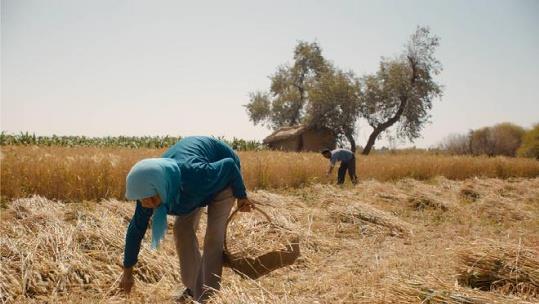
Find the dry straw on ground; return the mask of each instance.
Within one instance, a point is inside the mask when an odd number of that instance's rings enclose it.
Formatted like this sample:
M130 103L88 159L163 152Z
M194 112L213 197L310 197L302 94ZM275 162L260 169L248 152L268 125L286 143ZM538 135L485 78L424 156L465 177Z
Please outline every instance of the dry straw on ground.
M517 294L524 297L535 297L539 295L539 251L519 245L496 244L495 242L483 242L478 244L473 244L461 250L458 254L460 262L458 269L459 274L458 279L461 285L488 291L495 290L508 294Z
M468 245L488 239L511 248L520 244L521 248L535 248L539 242L539 179L472 179L460 181L438 178L425 182L409 179L393 182L363 181L356 187L339 187L318 184L304 188L275 191L250 192L251 197L262 203L273 219L283 222L300 235L302 255L294 265L277 270L256 280L246 279L225 268L222 289L211 302L216 303L270 303L422 303L429 295L431 303L442 303L441 296L449 303L457 303L455 296L462 295L467 298L487 299L480 303L534 303L539 299L531 294L514 293L506 296L501 290L481 291L457 284L458 269L463 265L458 253ZM179 268L170 229L160 251L150 251L148 240L144 240L136 271L136 288L129 297L117 293L126 227L134 209L133 204L119 201L83 202L57 202L37 197L6 202L1 210L0 233L0 302L15 303L147 303L170 302L172 295L183 290L179 275ZM411 196L423 196L450 206L446 211L436 208L410 208ZM471 187L481 196L472 203L460 195L462 187ZM413 234L403 235L392 233L391 224L413 230ZM519 210L525 217L504 216L507 210ZM519 262L519 274L532 272ZM496 208L487 213L487 206L493 201L498 202ZM203 214L198 237L203 235L205 218ZM247 235L247 231L238 231L238 235ZM508 261L516 261L515 256L510 256Z
M395 303L411 303L434 304L529 304L534 303L514 296L507 296L496 293L479 291L461 287L441 282L434 277L418 278L414 280L397 281L392 290L392 298Z
M361 225L362 222L366 222L385 227L390 229L391 233L397 235L402 235L406 236L413 233L413 229L411 225L388 213L377 209L366 204L354 202L346 206L335 206L330 209L330 214L334 217L337 222L351 223L357 225Z
M260 204L256 204L251 213L245 213L234 211L229 218L227 225L227 233L225 237L225 265L229 267L239 274L252 279L256 279L273 271L293 264L301 254L299 234L291 228L285 221L279 221L274 219L263 210Z
M68 204L52 201L39 197L16 200L10 203L10 207L2 212L0 251L2 255L0 263L3 277L0 281L0 299L6 303L18 298L42 301L53 301L72 294L82 294L95 295L99 298L105 299L116 294L116 286L120 273L126 223L125 218L130 212L126 203L113 202ZM147 284L156 284L164 280L177 281L179 277L176 266L177 262L170 248L159 254L144 248L137 269L137 279Z
M408 200L411 206L416 209L418 210L429 209L438 209L444 211L445 211L449 210L450 206L446 203L430 196L431 195L421 194L412 194Z
M237 212L228 226L227 241L227 248L231 254L244 257L255 258L266 253L283 249L291 245L291 242L298 239L297 233L290 228L290 223L278 218L273 219L270 215L267 218L256 210L252 212L248 213ZM257 209L261 209L264 207L258 206Z

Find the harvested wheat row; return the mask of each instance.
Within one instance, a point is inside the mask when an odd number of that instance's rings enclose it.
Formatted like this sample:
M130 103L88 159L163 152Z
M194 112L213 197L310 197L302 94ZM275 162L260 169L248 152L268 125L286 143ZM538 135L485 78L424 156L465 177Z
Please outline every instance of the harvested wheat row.
M493 239L501 243L514 243L515 239L522 238L522 244L535 250L539 242L538 227L539 179L522 180L475 179L463 182L441 179L425 183L409 179L395 183L381 183L373 180L361 182L356 187L320 185L298 189L250 192L249 197L264 203L262 207L274 221L284 224L301 236L301 256L293 266L277 270L255 280L236 275L228 267L223 270L223 287L211 303L269 304L286 303L341 303L345 304L406 303L436 303L434 299L443 296L446 303L470 303L470 298L488 303L537 303L537 297L527 299L519 294L504 295L501 290L483 291L457 285L455 269L459 263L455 250L481 239ZM135 209L132 203L114 201L62 203L35 197L27 200L1 201L0 209L0 303L170 303L171 295L184 290L179 278L178 260L170 228L160 251L151 251L148 246L149 232L145 237L136 270L136 286L129 297L115 292L120 277L126 226ZM434 210L419 212L410 209L408 198L417 194L449 204L449 211ZM413 222L414 236L410 238L394 238L390 232L399 230L380 224L409 226ZM461 199L460 189L468 182L482 196L474 203ZM513 208L526 215L520 219L505 214ZM204 237L206 223L203 217L197 236ZM397 280L428 278L406 285ZM491 218L486 215L489 209L504 216ZM238 231L238 236L248 235L248 231ZM393 291L393 287L406 290ZM241 216L257 216L253 213Z
M535 250L517 245L497 244L493 242L484 242L482 243L474 244L458 252L458 256L460 263L457 270L459 274L458 279L460 284L466 286L483 290L496 290L506 294L514 293L522 297L526 297L531 298L539 296L539 253Z
M465 185L460 191L460 195L462 199L472 202L474 202L480 199L481 198L481 194L476 191L471 185Z
M389 228L392 232L392 233L403 236L408 236L412 235L412 225L409 224L387 212L378 209L363 203L355 203L351 204L347 204L344 206L338 205L330 207L330 213L332 217L339 222L347 222L355 224L358 224L362 221L364 221Z
M450 209L449 205L445 202L423 194L414 194L408 198L408 201L411 206L412 207L417 210L432 209L446 211Z
M126 219L118 214L118 210L122 209L122 213L127 214L132 207L127 203L109 201L98 204L93 209L84 209L84 204L65 204L35 196L28 199L19 199L11 202L8 209L2 212L2 225L0 225L0 267L2 274L0 278L0 302L10 302L20 299L44 301L53 297L62 297L83 292L89 294L98 294L102 297L109 297L117 292L116 288L121 270L126 223ZM148 250L148 245L144 244L136 270L136 280L146 283L157 283L163 280L171 282L179 282L179 273L174 252L168 248L169 253Z
M533 302L528 302L518 298L510 296L505 296L495 293L479 291L452 285L438 280L438 278L418 278L411 280L407 280L395 279L395 282L390 292L393 303L410 304L414 303L445 304L530 304Z

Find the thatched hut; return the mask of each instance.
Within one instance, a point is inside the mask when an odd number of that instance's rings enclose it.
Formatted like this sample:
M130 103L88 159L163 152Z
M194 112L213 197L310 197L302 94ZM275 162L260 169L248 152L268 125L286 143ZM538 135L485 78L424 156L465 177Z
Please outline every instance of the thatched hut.
M319 151L324 148L334 149L336 145L336 137L332 130L325 128L318 129L314 128L310 128L300 125L299 126L289 127L284 127L277 130L269 136L264 139L263 143L269 146L271 149L289 151Z

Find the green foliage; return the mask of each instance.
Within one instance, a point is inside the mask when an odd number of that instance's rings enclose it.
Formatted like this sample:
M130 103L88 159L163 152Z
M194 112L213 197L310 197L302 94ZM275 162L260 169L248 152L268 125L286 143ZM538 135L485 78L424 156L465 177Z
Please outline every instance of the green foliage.
M539 122L530 130L525 133L522 138L522 143L520 147L517 152L518 156L525 157L534 158L539 160Z
M269 94L261 92L256 92L254 93L250 93L250 98L251 102L245 106L247 109L247 111L250 115L250 119L256 124L262 123L270 117L271 117L271 107L272 107Z
M223 137L218 137L216 138L224 142L235 150L238 151L247 151L264 150L265 146L261 143L255 140L248 140L240 139L235 137L234 136L232 140L228 140Z
M439 44L439 38L431 33L427 27L418 27L400 56L389 59L382 58L379 71L374 74L357 79L353 72L344 72L335 67L323 57L320 46L316 43L299 42L294 51L294 62L292 66L285 65L278 67L276 73L270 77L271 83L269 92L250 93L250 102L246 106L250 118L253 123L267 125L274 129L301 124L311 127L331 129L340 141L346 137L354 151L356 146L354 138L357 119L362 115L374 129L363 151L364 155L369 153L379 135L396 124L396 138L413 140L419 137L423 128L429 120L432 100L442 95L442 87L432 78L441 72L441 63L435 58L434 53Z
M147 148L162 148L170 146L176 143L181 137L161 136L153 136L133 137L135 136L101 137L71 136L59 136L55 135L49 136L36 136L35 134L23 133L16 135L12 135L2 132L0 136L0 145L31 145L54 146L65 146L72 147L76 146L107 147Z
M416 31L411 37L402 54L394 58L382 58L379 70L374 74L364 76L361 81L361 100L360 113L367 120L373 131L363 153L368 154L378 136L394 125L396 126L396 138L401 139L407 139L411 141L419 137L424 126L429 122L433 99L442 95L442 87L432 78L442 71L441 63L435 58L434 53L439 44L439 38L431 33L428 27L418 27Z
M270 77L271 81L270 92L256 92L250 94L250 102L245 106L251 120L255 124L260 124L267 125L275 129L286 126L293 126L304 123L306 115L306 109L309 103L309 93L312 87L316 85L320 78L331 69L330 64L323 58L321 48L316 42L310 43L300 41L294 51L294 63L292 66L286 65L279 66L274 74Z
M324 127L333 130L335 134L342 135L347 138L353 148L355 147L355 141L353 137L355 124L360 112L359 95L359 81L351 71L347 73L337 70L323 74L316 86L312 88L309 94L310 100L307 117L307 124L315 127L322 128Z
M246 106L251 121L255 124L267 125L274 129L301 124L311 127L320 128L327 128L333 131L336 137L348 139L354 149L355 143L353 136L355 132L354 127L359 114L359 85L358 81L352 72L345 73L335 68L323 57L321 47L316 43L299 42L294 51L294 62L292 66L285 65L278 67L276 73L271 76L270 92L256 92L250 94L250 102Z
M424 126L429 122L433 99L442 95L442 87L432 78L442 71L441 63L433 55L441 40L426 27L418 27L410 39L401 55L394 58L382 58L379 69L375 74L363 76L359 81L352 72L345 73L336 68L323 57L321 47L316 43L299 42L294 51L294 66L282 65L271 78L270 93L258 92L250 94L251 100L246 106L249 117L255 124L266 124L274 129L302 124L312 127L331 129L339 139L347 138L355 152L356 144L354 138L357 119L361 116L365 118L373 129L363 153L368 155L379 135L395 124L396 139L407 139L411 141L419 137Z
M181 139L181 136L176 137L172 136L148 136L138 137L134 136L102 137L70 136L37 136L28 132L12 135L2 132L0 134L0 146L13 145L27 145L50 146L83 147L115 147L138 148L148 148L153 149L166 148L171 146ZM240 151L247 151L264 149L262 144L254 140L248 141L241 139L235 138L228 140L222 137L217 138L226 143L234 149Z

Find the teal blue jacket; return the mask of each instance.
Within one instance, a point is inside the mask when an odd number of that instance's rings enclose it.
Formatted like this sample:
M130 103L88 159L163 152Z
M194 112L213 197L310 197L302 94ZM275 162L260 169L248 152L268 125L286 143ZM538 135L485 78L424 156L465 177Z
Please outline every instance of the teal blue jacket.
M179 194L179 203L171 207L167 213L171 215L180 215L187 214L198 208L205 206L221 191L230 186L236 198L246 198L246 190L240 170L240 161L236 153L226 144L216 139L209 137L196 136L184 138L165 152L161 157L175 159L181 171L181 182ZM124 256L124 267L131 267L136 264L142 239L147 229L149 221L153 213L153 209L144 207L137 201L135 213L127 229Z

